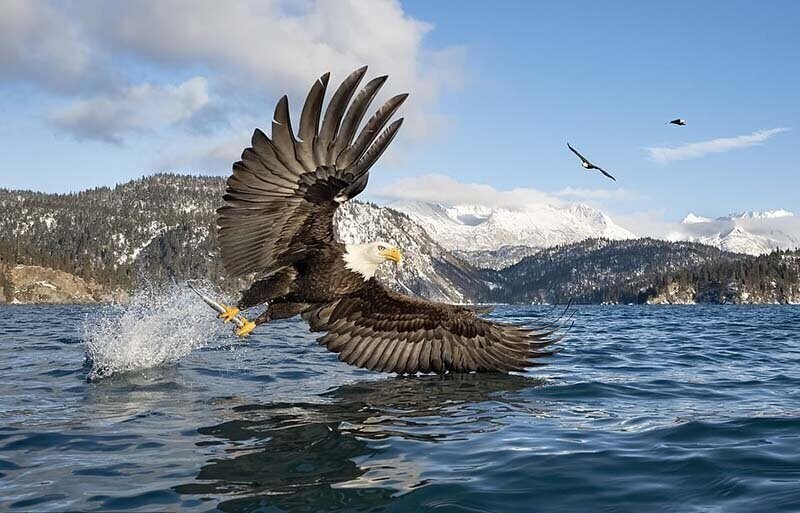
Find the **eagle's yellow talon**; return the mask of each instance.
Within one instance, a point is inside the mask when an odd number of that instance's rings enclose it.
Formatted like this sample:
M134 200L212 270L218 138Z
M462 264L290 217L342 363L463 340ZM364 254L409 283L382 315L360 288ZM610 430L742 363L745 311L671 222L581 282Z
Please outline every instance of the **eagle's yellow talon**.
M257 325L253 322L245 319L243 325L239 328L234 331L237 336L243 337L247 336Z
M225 308L225 312L220 313L218 317L222 319L224 323L228 323L232 321L240 312L239 308L223 305Z

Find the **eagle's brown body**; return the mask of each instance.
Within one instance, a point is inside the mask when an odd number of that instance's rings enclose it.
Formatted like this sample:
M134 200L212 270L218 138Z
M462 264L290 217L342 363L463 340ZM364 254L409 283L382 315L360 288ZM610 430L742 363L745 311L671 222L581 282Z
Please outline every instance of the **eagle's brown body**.
M344 244L334 242L328 245L323 245L310 251L306 258L279 270L272 275L255 281L243 295L237 306L242 309L268 303L268 309L256 320L257 324L272 320L291 317L302 313L317 304L325 304L338 299L345 295L357 292L365 286L365 280L361 275L346 268L343 256L345 249Z
M353 261L352 247L334 240L333 217L339 204L359 194L366 186L370 169L398 132L402 118L383 128L408 95L398 95L388 100L359 130L363 116L387 77L380 77L369 82L353 100L353 96L367 68L352 73L333 94L322 118L321 113L329 75L323 75L313 86L302 110L297 136L292 129L286 96L279 101L274 116L271 139L258 129L228 180L224 206L218 210L218 231L223 263L233 275L256 273L261 277L243 294L238 307L246 308L267 302L268 308L255 324L301 314L313 331L327 332L318 341L348 363L370 369L404 374L457 371L517 371L539 364L531 360L553 353L544 348L555 341L552 331L536 330L480 319L472 309L405 296L385 287Z

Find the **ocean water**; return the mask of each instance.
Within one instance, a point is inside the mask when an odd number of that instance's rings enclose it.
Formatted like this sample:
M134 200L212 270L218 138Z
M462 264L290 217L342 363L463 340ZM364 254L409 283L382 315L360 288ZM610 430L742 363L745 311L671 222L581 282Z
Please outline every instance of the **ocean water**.
M474 375L402 378L353 369L320 347L300 320L281 321L260 329L246 344L238 341L192 298L176 293L169 298L140 296L132 306L116 310L96 307L0 307L0 510L252 511L623 512L799 512L800 498L800 308L776 306L576 307L575 325L549 365L521 376ZM557 313L546 307L501 307L492 316L507 321L535 322Z

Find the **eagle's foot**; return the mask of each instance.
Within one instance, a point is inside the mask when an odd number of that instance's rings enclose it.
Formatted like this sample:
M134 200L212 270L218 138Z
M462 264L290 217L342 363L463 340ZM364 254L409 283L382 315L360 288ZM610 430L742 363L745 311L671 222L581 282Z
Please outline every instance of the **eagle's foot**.
M226 306L228 305L221 305L225 307L225 311L219 314L219 318L223 320L224 323L229 323L240 313L240 309L236 307Z
M242 318L244 323L241 327L235 330L235 334L238 336L243 337L247 336L256 327L256 323Z

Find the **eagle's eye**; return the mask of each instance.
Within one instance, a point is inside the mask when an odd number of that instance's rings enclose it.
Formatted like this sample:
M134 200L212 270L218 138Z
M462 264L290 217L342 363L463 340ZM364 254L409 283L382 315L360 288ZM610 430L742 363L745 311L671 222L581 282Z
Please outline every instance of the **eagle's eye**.
M381 245L378 245L378 250L380 251L384 251L386 249L385 246Z

